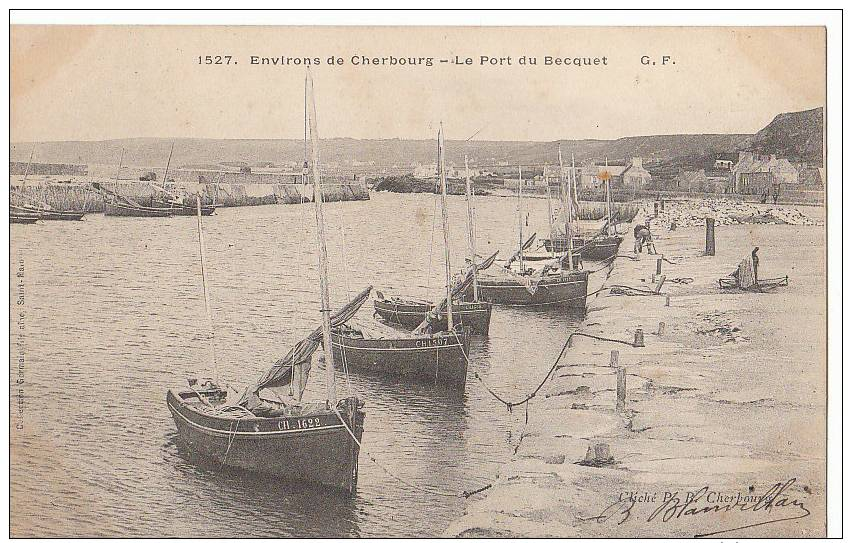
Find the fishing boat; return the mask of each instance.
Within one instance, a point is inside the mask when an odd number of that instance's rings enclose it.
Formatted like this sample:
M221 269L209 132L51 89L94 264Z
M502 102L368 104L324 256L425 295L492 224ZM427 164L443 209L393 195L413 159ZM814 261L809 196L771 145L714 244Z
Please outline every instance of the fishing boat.
M452 313L457 323L475 335L488 335L492 305L478 300L478 294L474 295L475 290L474 273L488 269L494 262L498 253L496 252L477 265L476 272L470 266L465 276L454 284ZM385 297L383 293L377 292L377 298L374 302L375 314L387 323L398 325L409 330L413 330L424 322L430 314L434 314L438 304L422 299L400 296ZM447 331L447 309L443 307L437 320L431 323L431 329L435 331ZM471 300L465 300L465 294L471 292Z
M618 215L613 211L610 187L610 175L606 169L597 177L606 183L606 215L603 226L596 232L585 235L580 233L578 215L572 211L572 215L575 228L572 237L572 252L585 261L610 261L615 258L624 239L617 231ZM542 241L546 252L562 254L566 253L568 248L567 239L564 233L552 228L550 237ZM573 189L573 198L568 202L568 206L578 207L574 160L572 155L572 176L570 182Z
M10 224L32 224L36 222L40 219L39 215L35 214L27 213L10 213Z
M120 195L97 182L93 182L92 187L104 196L104 214L107 216L130 217L169 217L173 215L171 208L163 207L155 207L143 206L125 197Z
M215 348L213 349L214 379L201 385L195 380L189 380L189 389L168 391L166 399L182 442L195 452L215 461L221 466L261 473L277 481L315 483L353 492L357 483L359 454L364 422L363 402L356 396L338 399L336 394L331 329L343 327L368 298L372 287L367 288L332 316L329 305L328 264L324 229L322 191L316 190L315 206L319 260L322 325L293 347L285 357L279 360L253 385L247 387L236 401L229 401L227 388L219 385L216 376ZM322 345L325 355L326 399L307 403L302 397L310 372L312 354ZM312 178L316 187L321 187L318 160L318 140L312 78L309 69L306 81L306 122L309 126L312 151ZM212 315L207 294L200 195L197 200L200 256L207 314L212 336Z
M174 149L174 142L172 142L166 164L163 178L163 182L161 187L151 184L159 194L152 199L150 207L170 210L172 215L179 216L192 216L196 214L196 204L184 202L183 198L176 195L167 189L168 176L170 164ZM201 209L202 216L209 216L215 213L216 206L210 205L202 204Z
M519 249L501 266L496 267L500 274L484 275L479 282L482 299L500 305L541 307L556 306L584 310L586 305L589 272L577 268L578 262L575 258L571 247L566 247L566 254L554 254L549 261L529 261L525 259L525 252L532 244L534 236L524 241L522 210L522 172L519 166L518 201L518 217ZM567 233L572 231L571 221L570 186L565 183L560 149L559 153L560 175L560 186L565 212L565 227Z
M68 220L72 221L81 220L86 213L73 211L62 211L50 209L46 206L44 207L32 205L26 205L18 206L10 204L10 213L18 215L36 215L38 219L45 220Z
M21 187L17 192L19 197L30 201L30 203L24 203L20 205L10 204L10 215L15 215L18 223L30 223L33 214L40 220L70 220L72 221L81 220L86 213L78 211L62 211L54 209L44 201L44 189L42 186L42 200L25 195L24 189L32 160L35 148L33 147L24 175Z
M412 332L403 332L375 322L371 325L335 327L332 331L332 346L335 358L354 371L358 371L425 383L452 389L463 389L466 382L470 336L468 330L459 325L453 307L454 296L461 295L466 281L452 282L448 237L448 220L446 202L446 176L443 158L443 131L441 127L438 134L438 160L441 189L446 281L446 298L436 305L419 326ZM447 322L444 328L448 331L438 331L440 316L445 313ZM473 265L467 276L475 272L477 266Z

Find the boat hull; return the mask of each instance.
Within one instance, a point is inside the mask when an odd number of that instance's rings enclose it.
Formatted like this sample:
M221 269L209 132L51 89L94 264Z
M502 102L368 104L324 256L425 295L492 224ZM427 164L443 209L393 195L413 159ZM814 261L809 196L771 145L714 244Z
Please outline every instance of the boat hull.
M589 271L573 271L564 273L558 276L544 278L538 283L538 287L533 294L523 285L513 278L509 277L482 277L479 281L480 294L482 299L498 305L517 306L539 306L566 307L574 309L585 309L588 284Z
M467 373L467 356L470 344L470 337L467 333L420 336L409 338L361 338L342 334L336 330L332 332L332 346L334 360L345 364L350 370L379 375L392 376L399 379L457 389L464 389Z
M327 410L320 414L296 417L225 417L209 415L196 409L183 397L188 394L169 390L167 394L167 403L176 425L181 442L197 455L220 466L264 474L282 482L308 482L336 488L349 492L354 491L357 481L359 447L335 413ZM357 399L350 398L339 404L339 412L360 442L363 431L364 412L357 408Z
M197 216L198 211L196 206L178 205L170 205L169 203L161 202L156 202L158 207L168 209L176 216ZM202 216L209 216L214 214L217 206L209 205L201 205L201 212Z
M85 212L50 210L27 206L18 206L10 205L10 213L21 216L35 215L38 219L45 220L68 220L72 221L81 220L85 214Z
M587 242L582 238L574 238L572 247L577 251L583 260L594 261L598 261L612 259L617 254L624 237L615 235L617 236L605 236L592 239ZM567 249L567 244L564 237L562 238L556 238L552 241L546 238L544 242L545 248L549 251L553 250L554 246L557 252L565 252Z
M386 300L374 300L375 313L386 322L402 326L411 331L424 321L426 314L434 309L434 305L430 303L403 302L403 303L385 299ZM492 304L485 302L462 302L453 304L453 313L454 325L460 323L464 328L468 328L473 335L488 335L491 316ZM440 319L434 326L434 331L447 331L447 312L443 311Z
M40 217L35 214L25 214L15 213L10 215L10 224L32 224L38 221Z
M132 217L169 217L174 214L170 208L159 208L139 206L133 206L116 203L105 203L104 214L107 216Z

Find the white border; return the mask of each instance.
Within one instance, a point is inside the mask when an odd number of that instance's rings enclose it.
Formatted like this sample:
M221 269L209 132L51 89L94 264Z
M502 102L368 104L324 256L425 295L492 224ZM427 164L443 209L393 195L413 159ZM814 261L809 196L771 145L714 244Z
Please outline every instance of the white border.
M840 537L842 525L841 483L842 478L841 451L842 333L842 260L839 252L841 231L852 241L852 225L846 233L842 222L841 207L844 203L842 185L842 118L842 13L838 11L791 10L787 11L640 11L634 10L596 11L415 11L299 11L283 12L261 11L110 11L88 12L16 10L10 13L10 22L16 24L69 24L260 25L332 25L506 25L519 26L542 25L597 26L808 26L827 26L827 153L828 247L828 337L829 373L828 392L828 474L827 485L828 537ZM313 6L336 7L344 2L314 1ZM92 8L115 6L114 2L99 1L89 2ZM724 0L716 3L719 7L735 7L741 4ZM162 0L147 3L153 8L172 6ZM772 3L772 8L798 7L789 2ZM63 2L41 2L42 7L64 7ZM431 3L435 8L453 5L448 1L439 0ZM657 4L678 8L683 3L670 1ZM3 32L8 62L8 25ZM4 88L9 103L8 64ZM8 210L8 195L1 190L4 208ZM3 515L4 534L8 534L8 516ZM3 437L9 442L8 426L2 425ZM3 255L9 270L9 245ZM3 225L8 245L9 227L6 220ZM3 456L8 467L8 448L4 448ZM4 481L8 489L8 473L4 469ZM8 128L8 110L4 109L3 114ZM3 408L8 418L9 401ZM3 151L8 159L9 148L7 144ZM795 67L791 67L791 77L795 77ZM378 2L378 8L391 2ZM3 495L8 508L8 494ZM7 303L9 291L4 289ZM832 8L843 6L838 2ZM842 246L852 245L848 240Z

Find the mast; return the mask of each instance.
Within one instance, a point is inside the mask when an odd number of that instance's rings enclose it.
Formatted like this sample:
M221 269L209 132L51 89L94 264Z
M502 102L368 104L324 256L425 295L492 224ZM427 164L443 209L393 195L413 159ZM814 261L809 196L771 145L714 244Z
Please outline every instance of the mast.
M563 201L563 206L565 213L565 227L567 255L569 265L567 269L572 270L574 265L572 252L573 238L573 234L571 231L571 218L572 216L570 198L570 184L566 184L564 176L564 172L563 161L561 151L561 144L558 147L558 154L560 174L560 191Z
M521 273L524 274L525 268L523 254L523 247L524 243L523 234L522 205L522 183L523 185L521 167L519 164L518 169L519 176L518 179L518 220L519 242L519 264Z
M576 203L577 205L573 208L578 212L574 217L574 222L577 233L580 231L579 226L579 193L577 188L577 184L575 162L574 154L572 151L571 173L571 177L570 181L572 185L572 189L574 198L574 201L571 202L572 206Z
M545 183L548 207L549 234L549 238L551 241L551 251L555 256L556 250L554 243L554 236L553 209L552 204L551 191L547 175L547 167L545 164L543 175Z
M123 163L123 157L125 153L125 149L121 148L119 161L118 166L116 172L114 183L114 194L117 194L118 190L118 184L121 170ZM117 201L114 195L113 197L113 202Z
M468 216L468 237L469 253L473 269L473 297L474 301L479 301L478 276L478 268L476 252L475 211L473 201L473 189L468 164L468 158L465 154L466 193Z
M311 145L311 169L314 185L314 199L317 228L317 235L320 283L321 306L323 337L323 347L325 354L325 363L327 398L330 407L334 408L336 404L336 396L333 363L328 275L328 261L324 228L322 182L318 164L319 159L318 154L319 137L317 132L316 113L316 107L314 95L313 80L309 67L306 76L306 109L308 114Z
M201 199L200 194L197 197L197 225L199 245L199 251L202 283L206 315L207 315L211 345L211 352L213 364L213 382L218 384L218 368L215 347L215 342L213 318L209 297L207 285L207 280L205 266L206 254L202 226Z
M164 175L162 188L165 190L168 177L167 177L174 147L174 142L172 142L172 143L168 157Z
M611 229L612 214L611 191L611 187L610 182L611 176L608 169L608 160L605 156L605 164L606 168L605 172L606 180L605 178L606 196L607 218L606 229L608 235L610 235Z
M444 149L443 128L441 123L439 128L438 137L438 164L441 189L442 218L443 228L446 284L447 304L447 321L448 331L453 332L452 297L452 278L450 258L449 237L449 223L446 197L447 187L444 159Z
M34 154L35 149L37 145L34 144L27 164L25 168L25 171L24 176L22 182L21 189L23 190L24 186L25 186L28 175Z

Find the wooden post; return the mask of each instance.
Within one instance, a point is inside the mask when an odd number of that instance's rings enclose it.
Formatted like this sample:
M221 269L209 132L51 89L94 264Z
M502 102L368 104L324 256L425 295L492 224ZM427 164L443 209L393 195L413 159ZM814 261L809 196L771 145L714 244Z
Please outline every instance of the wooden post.
M656 275L661 275L662 271L662 256L659 256L656 263Z
M659 214L659 202L654 202L654 217L657 218Z
M665 322L661 322L663 321L659 322L658 333L659 336L662 336L664 334L665 330Z
M664 211L665 207L665 201L666 200L662 199L660 201L660 211Z
M710 217L706 217L706 227L705 250L705 256L715 256L715 220Z
M634 340L633 347L644 347L644 336L642 328L636 328L634 336Z
M619 351L617 350L611 350L610 367L618 368L619 364Z
M670 307L670 295L667 294L665 297L665 305L666 307Z
M616 410L618 412L623 412L625 408L626 400L626 368L620 367L616 370L617 383Z

